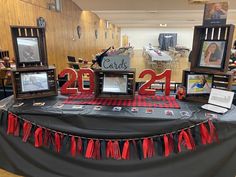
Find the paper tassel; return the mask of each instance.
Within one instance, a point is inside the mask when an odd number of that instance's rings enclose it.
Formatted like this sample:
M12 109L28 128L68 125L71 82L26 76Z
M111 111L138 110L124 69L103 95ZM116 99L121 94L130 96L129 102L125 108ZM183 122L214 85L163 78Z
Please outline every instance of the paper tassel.
M117 160L120 160L121 158L121 154L119 145L118 141L114 141L113 146L113 154L114 154L113 158Z
M129 145L130 147L129 142L130 141L126 140L123 147L122 154L122 159L127 160L131 157L129 157L130 155L130 150L129 147L130 149Z
M218 144L219 142L219 140L218 135L216 131L216 129L214 125L210 119L208 122L210 130L210 135L211 139L210 137L211 141L211 142L216 141Z
M88 143L85 155L85 158L91 159L93 155L94 147L94 143L93 139L90 139Z
M170 134L169 137L168 142L169 140L169 151L170 153L174 151L174 139L173 134Z
M79 136L77 143L77 150L79 155L82 155L83 149L83 143L81 138Z
M153 140L152 138L145 138L143 141L143 155L144 159L153 157L155 154L155 150Z
M43 141L42 137L43 133L43 129L41 128L37 128L35 132L35 136L34 134L35 138L34 136L35 140L35 147L38 148L42 146Z
M51 136L51 132L47 129L45 129L44 134L44 143L43 141L44 146L48 147L49 145L49 141L52 137Z
M112 159L114 157L113 146L113 144L111 140L110 139L107 143L106 152L106 157L109 158L111 157Z
M30 135L32 127L32 124L29 122L25 121L23 125L23 136L22 140L23 142L27 142L28 139Z
M182 130L180 134L179 133L178 144L178 151L181 152L181 145L184 140L186 146L188 150L192 150L193 149L191 144L190 139L187 133L185 132L187 131Z
M8 116L8 125L7 134L13 134L15 136L19 136L20 124L17 117L11 113L9 113Z
M55 150L58 154L60 152L61 148L61 134L57 132L55 134Z
M191 143L193 149L196 149L196 145L193 137L191 131L191 129L188 129L187 131L190 139L190 143Z
M71 153L72 157L75 157L76 155L76 140L74 136L72 136L71 139Z
M168 157L170 154L169 141L169 139L167 135L164 135L163 140L164 138L164 142L165 152L164 153L165 157Z
M93 157L93 159L100 160L101 158L101 145L99 140L96 140L94 148Z
M211 138L209 133L204 123L203 123L199 125L201 137L202 144L205 145L211 143Z

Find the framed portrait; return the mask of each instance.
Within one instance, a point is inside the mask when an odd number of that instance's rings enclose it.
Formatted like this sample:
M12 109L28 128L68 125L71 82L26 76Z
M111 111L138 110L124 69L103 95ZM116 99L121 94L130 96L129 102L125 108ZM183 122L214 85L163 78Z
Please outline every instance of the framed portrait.
M213 3L206 3L205 6L204 14L203 25L206 26L224 25L226 24L228 8L228 2L217 2Z
M218 69L220 70L224 68L225 61L226 47L226 41L214 41L208 40L210 41L202 41L199 57L198 66L199 67L207 68Z
M16 39L19 55L19 63L31 63L40 62L39 46L38 39L37 37L17 37L17 39Z
M212 90L213 82L213 75L206 74L192 73L187 73L186 76L186 94L189 95L199 95L210 94L211 88Z
M47 72L33 72L31 73L21 73L20 77L21 81L21 88L23 93L28 92L42 91L50 89L49 88L48 81L48 77Z

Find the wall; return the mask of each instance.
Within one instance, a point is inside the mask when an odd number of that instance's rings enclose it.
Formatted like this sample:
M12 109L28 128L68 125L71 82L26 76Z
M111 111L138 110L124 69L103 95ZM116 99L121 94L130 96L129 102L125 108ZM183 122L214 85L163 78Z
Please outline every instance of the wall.
M52 0L0 0L0 9L1 13L0 24L1 33L0 38L0 49L5 50L9 50L11 58L14 55L10 31L10 25L36 26L36 19L41 16L45 18L47 23L46 30L47 48L49 64L55 64L58 72L59 72L67 66L67 55L72 55L90 60L92 59L92 55L104 48L107 48L112 45L119 47L120 45L120 29L111 24L108 29L105 28L105 22L92 13L87 11L83 11L74 3L70 0L62 0L62 12L60 13L48 10L48 3L52 2ZM82 29L82 35L79 40L76 30L77 25L80 25ZM98 29L98 39L95 38L95 29ZM108 38L105 40L105 31L108 31ZM112 33L114 33L114 39L112 39Z
M121 31L121 36L126 35L128 36L130 44L136 48L134 49L142 49L144 45L145 46L148 46L149 42L150 43L154 46L158 46L158 37L160 33L167 33L169 32L174 33L178 33L177 41L179 45L181 45L185 46L189 48L192 48L193 32L193 28L177 28L179 29L173 28L122 28Z

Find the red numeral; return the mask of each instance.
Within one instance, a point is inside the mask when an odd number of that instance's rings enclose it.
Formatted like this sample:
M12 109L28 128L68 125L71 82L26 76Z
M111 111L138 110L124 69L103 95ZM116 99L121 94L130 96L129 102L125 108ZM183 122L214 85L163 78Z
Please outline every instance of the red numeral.
M94 91L95 86L94 81L94 73L92 69L87 68L83 68L79 70L78 73L78 88L81 93L93 93ZM84 74L88 74L89 76L90 88L84 88L83 80L83 76Z
M70 94L76 94L77 92L77 88L72 88L76 86L75 85L76 81L75 83L77 77L77 73L74 69L68 68L64 70L59 74L59 77L65 77L66 75L68 76L68 80L61 88L61 94L65 95Z
M150 75L151 77L151 79L142 85L139 90L139 94L142 95L155 95L155 90L153 89L149 89L153 83L157 80L161 80L161 79L165 78L165 94L167 97L170 93L170 86L171 74L171 70L166 70L162 73L158 75L156 75L156 72L150 69L149 69L142 71L139 76L139 78L144 78L145 75Z

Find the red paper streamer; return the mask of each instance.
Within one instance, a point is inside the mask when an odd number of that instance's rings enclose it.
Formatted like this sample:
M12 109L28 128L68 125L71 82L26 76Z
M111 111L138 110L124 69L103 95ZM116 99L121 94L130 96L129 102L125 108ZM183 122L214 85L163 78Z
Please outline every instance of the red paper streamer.
M43 134L43 129L41 128L37 128L35 132L35 136L34 134L35 140L35 147L38 148L42 146L43 140L42 136Z
M153 157L155 155L155 151L153 139L151 138L145 138L143 141L143 155L144 159Z
M110 139L107 143L106 152L106 157L109 158L111 157L112 159L114 157L113 146L113 144L111 140Z
M218 135L216 131L216 129L214 125L210 119L208 122L210 128L210 132L211 142L216 141L218 144L219 142L219 140Z
M77 143L77 150L79 155L82 155L83 148L83 144L81 143L83 143L81 138L79 136Z
M169 141L169 139L167 135L164 135L163 140L164 138L164 142L165 152L164 153L165 157L168 157L170 154Z
M57 153L59 153L61 149L61 134L57 132L55 134L55 149Z
M23 136L22 140L23 142L27 142L28 139L30 135L32 127L32 124L29 122L25 121L23 125Z
M120 160L121 158L121 154L119 145L118 141L114 141L113 146L113 156L114 154L113 158L117 160Z
M186 146L188 150L192 150L193 148L191 144L190 139L187 133L186 134L186 130L185 132L183 129L179 135L178 142L178 151L181 152L181 145L184 140Z
M94 145L94 140L92 139L90 139L88 143L85 155L85 158L91 159L93 157Z
M17 117L11 113L9 113L8 116L8 125L7 134L13 134L15 136L19 136L20 125Z
M76 155L76 140L74 136L72 136L71 139L71 154L74 158Z
M200 123L199 129L200 127L200 131L202 143L204 145L209 144L213 141L211 141L211 137L204 123L202 123L201 125Z
M130 155L129 142L130 141L126 140L123 147L122 155L122 159L127 160L131 157L129 157Z
M193 149L196 149L196 145L194 140L192 136L191 130L189 128L187 131L190 139L190 143L191 143Z
M101 158L100 147L101 149L100 141L98 140L96 140L94 148L93 157L93 159L100 160Z

